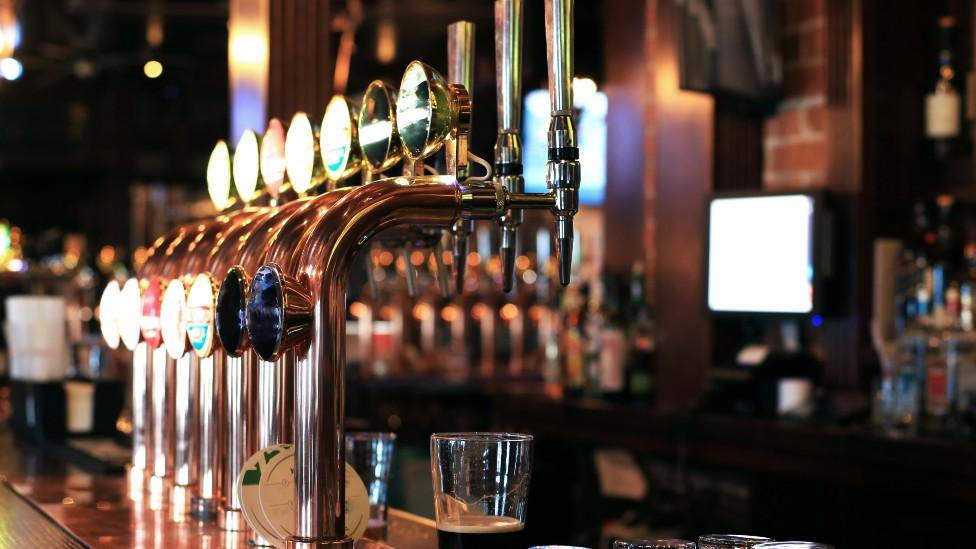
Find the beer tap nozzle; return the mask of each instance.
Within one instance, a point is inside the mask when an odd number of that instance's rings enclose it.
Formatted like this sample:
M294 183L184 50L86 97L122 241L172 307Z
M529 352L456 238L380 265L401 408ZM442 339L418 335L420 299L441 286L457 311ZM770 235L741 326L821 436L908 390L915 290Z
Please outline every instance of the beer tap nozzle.
M555 231L560 283L566 286L569 282L572 265L573 233L573 219L579 208L580 169L575 126L573 118L572 82L573 74L573 0L545 0L545 17L551 110L551 118L548 134L547 186L555 199L553 212L556 217Z
M497 85L498 135L495 146L494 171L496 182L509 192L524 193L524 179L522 175L522 146L519 133L520 127L521 77L522 67L522 31L523 25L522 0L495 0L496 81ZM515 261L518 250L518 230L523 221L522 209L507 209L499 219L502 231L500 253L503 269L502 283L503 291L508 292L513 288L515 277Z
M460 115L447 141L446 154L448 173L457 177L461 182L469 175L468 154L471 114L471 99L473 91L474 49L475 24L467 21L458 21L448 26L448 81L459 93L454 94L461 99L457 111ZM468 241L473 230L473 221L468 219L458 219L452 228L453 240L453 265L455 276L456 291L461 294L463 290L467 261Z

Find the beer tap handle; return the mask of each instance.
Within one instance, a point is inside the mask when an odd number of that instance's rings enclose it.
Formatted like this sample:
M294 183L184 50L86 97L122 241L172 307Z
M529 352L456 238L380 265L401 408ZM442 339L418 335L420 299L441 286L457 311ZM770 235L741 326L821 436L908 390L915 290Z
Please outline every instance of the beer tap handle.
M404 264L404 271L408 294L412 298L417 296L418 292L417 293L416 274L411 259L413 248L409 242L404 245L402 252L402 257Z
M577 213L579 204L580 170L575 124L573 118L572 82L573 76L573 0L545 0L545 17L551 112L551 120L548 133L547 185L555 200L553 211L556 218L555 225L560 284L568 285L572 268L573 230L573 217Z
M509 193L524 193L520 131L522 56L522 35L523 23L522 0L495 0L495 34L498 135L495 146L494 172L497 182ZM503 265L502 281L503 291L510 292L514 285L519 225L523 222L523 210L510 208L498 219L502 230L499 256Z
M448 83L461 86L467 98L460 104L470 110L473 85L474 43L475 24L465 21L458 21L448 26ZM468 163L467 154L470 123L454 127L448 140L445 155L449 174L454 175L462 182L468 175ZM456 290L458 294L463 293L468 244L468 239L473 230L473 220L461 219L456 221L452 229L454 239L453 250L453 267L455 276ZM470 122L470 111L466 117Z

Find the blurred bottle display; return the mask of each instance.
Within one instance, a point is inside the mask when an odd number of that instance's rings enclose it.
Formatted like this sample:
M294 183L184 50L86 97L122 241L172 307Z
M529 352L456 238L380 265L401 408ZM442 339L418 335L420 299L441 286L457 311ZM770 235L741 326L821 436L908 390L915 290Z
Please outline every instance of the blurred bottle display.
M653 401L656 381L654 360L655 336L653 317L647 301L645 274L643 262L638 261L633 264L631 275L627 319L630 347L626 363L627 381L627 392L634 401L649 404Z

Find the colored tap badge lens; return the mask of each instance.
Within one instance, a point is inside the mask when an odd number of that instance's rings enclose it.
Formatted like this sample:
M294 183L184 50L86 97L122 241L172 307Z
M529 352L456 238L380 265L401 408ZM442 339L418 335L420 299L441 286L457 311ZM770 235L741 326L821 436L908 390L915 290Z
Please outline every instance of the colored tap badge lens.
M281 121L276 118L272 118L262 139L260 149L260 171L267 191L273 198L277 198L285 176L285 131Z
M230 153L226 143L222 140L215 145L208 162L207 171L207 178L208 192L213 204L218 210L222 210L229 206L231 202L230 192L231 186L231 172Z
M259 148L256 134L252 130L247 130L242 134L235 151L233 162L233 178L236 189L241 200L248 202L254 199L257 195L257 187L260 174L259 167Z
M299 112L294 115L286 135L285 150L286 171L292 186L296 192L303 193L308 190L311 184L314 171L315 155L314 133L309 119L305 113Z
M127 349L134 351L139 342L141 330L141 317L142 307L139 283L136 278L131 278L122 286L119 302L117 319L120 338Z
M326 109L321 127L320 138L320 149L328 177L332 180L337 180L343 178L348 162L353 142L353 127L349 103L341 96L334 96L330 101Z
M107 285L101 297L99 304L99 316L100 330L107 345L112 349L116 349L120 342L120 337L118 320L121 292L118 282L112 279Z
M187 304L185 286L178 280L173 280L166 287L160 307L160 330L162 339L170 358L179 359L186 353L186 310Z
M149 278L147 286L142 295L141 303L142 307L140 325L143 338L150 348L154 349L158 347L161 341L160 320L161 283L157 276L153 276Z
M245 305L247 282L243 272L238 266L228 272L221 285L216 302L215 323L219 339L224 350L235 357L241 352L244 343L245 329Z
M257 271L251 285L252 289L246 308L247 316L247 327L252 347L261 358L268 360L276 354L281 339L283 324L283 299L282 282L275 268L268 266L263 266Z
M209 275L201 274L196 277L190 289L188 297L188 308L187 335L192 349L201 359L210 355L212 351L214 335L214 300L213 285Z

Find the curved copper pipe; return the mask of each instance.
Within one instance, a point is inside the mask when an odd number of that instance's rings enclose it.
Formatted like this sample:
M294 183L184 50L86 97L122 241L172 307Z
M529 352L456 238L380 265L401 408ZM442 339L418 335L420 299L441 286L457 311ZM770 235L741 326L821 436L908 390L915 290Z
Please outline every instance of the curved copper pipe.
M298 357L295 376L296 510L295 536L287 541L288 547L310 547L328 544L351 547L351 540L344 538L344 469L345 315L345 296L347 275L357 251L375 234L387 228L411 225L450 227L461 213L462 195L456 184L445 184L445 177L415 178L423 183L408 186L406 178L381 180L349 191L306 234L298 248L301 252L299 275L306 277L314 302L313 326L310 345Z

